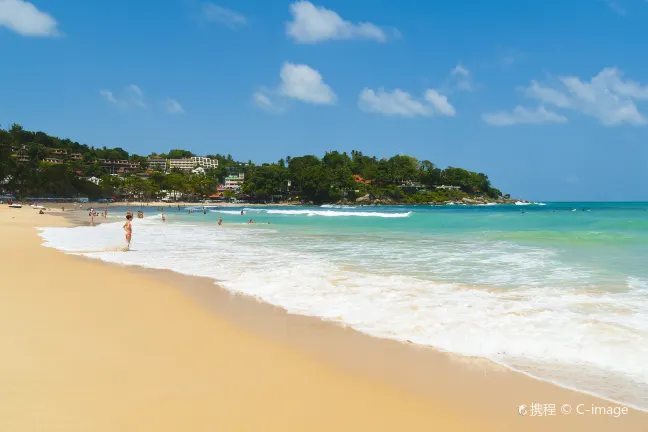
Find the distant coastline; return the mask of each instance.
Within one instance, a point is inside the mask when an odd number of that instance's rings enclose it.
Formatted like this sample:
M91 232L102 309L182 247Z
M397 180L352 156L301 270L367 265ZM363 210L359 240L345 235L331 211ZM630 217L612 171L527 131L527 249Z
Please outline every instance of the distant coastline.
M289 156L275 162L256 164L251 161L237 161L230 155L215 154L198 156L185 149L173 149L165 153L152 153L147 156L132 154L121 148L99 148L38 132L24 130L19 124L13 124L8 130L0 129L0 193L21 200L56 201L51 198L74 197L80 202L97 201L162 201L202 202L206 201L259 203L344 204L434 204L461 203L469 204L512 203L517 201L493 186L486 174L451 166L440 168L430 161L402 154L379 158L354 150L350 152L328 151L321 157L315 155Z

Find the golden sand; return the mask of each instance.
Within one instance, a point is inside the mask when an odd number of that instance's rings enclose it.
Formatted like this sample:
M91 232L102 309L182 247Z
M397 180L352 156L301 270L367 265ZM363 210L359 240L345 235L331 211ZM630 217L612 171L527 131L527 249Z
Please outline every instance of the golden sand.
M55 431L321 431L363 431L648 430L647 415L634 411L620 418L571 415L539 418L518 415L516 404L534 401L612 405L604 401L576 393L492 366L489 362L457 357L372 338L309 318L291 316L249 300L231 300L211 284L195 284L187 291L187 279L70 256L40 245L35 226L65 225L67 219L41 215L31 208L11 209L0 207L0 260L2 271L0 286L0 432Z

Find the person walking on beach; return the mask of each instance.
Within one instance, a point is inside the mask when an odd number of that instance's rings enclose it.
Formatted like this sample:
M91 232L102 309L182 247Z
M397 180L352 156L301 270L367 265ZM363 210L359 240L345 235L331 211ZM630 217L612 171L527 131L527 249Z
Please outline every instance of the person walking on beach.
M104 212L104 217L107 217L108 210L107 207L105 207Z
M130 248L130 246L132 235L132 226L131 221L133 217L131 213L130 214L126 215L127 222L122 226L126 233L125 235L127 243L127 249L126 247L127 252Z

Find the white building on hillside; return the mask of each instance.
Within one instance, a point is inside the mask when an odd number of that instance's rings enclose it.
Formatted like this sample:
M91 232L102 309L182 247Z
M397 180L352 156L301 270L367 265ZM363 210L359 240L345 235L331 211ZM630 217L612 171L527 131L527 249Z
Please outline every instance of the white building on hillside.
M242 173L237 174L239 175L231 175L226 177L225 180L225 189L236 192L240 191L242 185L244 181L244 174Z
M174 159L169 159L169 168L171 169L192 170L197 167L201 167L205 169L210 169L218 167L218 160L205 157L190 157L192 158Z
M182 159L169 159L169 169L192 170L195 166L193 161L189 158L184 158Z
M165 172L166 172L168 163L167 159L154 157L152 158L148 158L147 161L148 168L154 171Z
M218 160L205 157L192 157L191 160L193 160L196 166L202 167L206 169L213 169L218 168Z

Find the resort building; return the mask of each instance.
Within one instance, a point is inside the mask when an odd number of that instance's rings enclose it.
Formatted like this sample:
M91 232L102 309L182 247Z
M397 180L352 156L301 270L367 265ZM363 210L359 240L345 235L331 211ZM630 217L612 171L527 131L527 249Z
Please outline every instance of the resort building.
M437 189L446 190L459 190L460 188L459 186L455 186L441 185L442 186L438 186L434 187Z
M189 158L185 158L181 159L169 159L169 169L192 170L194 167L194 162Z
M244 181L244 177L245 177L243 173L238 173L240 174L227 176L225 179L225 189L236 192L240 191L242 185Z
M44 158L43 161L46 162L54 164L62 164L63 162L63 160L57 158L53 158L52 157L48 158Z
M51 149L50 152L51 154L58 155L63 155L67 154L67 151L64 149Z
M134 172L141 168L139 162L134 162L127 160L110 160L102 159L95 162L99 163L104 170L105 171L110 174L125 174Z
M218 160L205 157L191 157L193 158L189 158L195 162L196 166L205 168L206 169L213 169L218 168Z
M148 157L147 162L149 168L155 171L166 172L168 163L167 159L161 158L149 158Z
M210 169L218 167L218 160L205 157L190 157L192 158L174 159L169 159L169 169L193 170L194 168L201 167L205 169Z
M69 155L70 159L75 160L82 160L83 158L82 154L78 153L74 153Z

